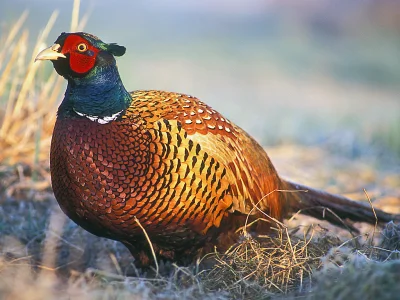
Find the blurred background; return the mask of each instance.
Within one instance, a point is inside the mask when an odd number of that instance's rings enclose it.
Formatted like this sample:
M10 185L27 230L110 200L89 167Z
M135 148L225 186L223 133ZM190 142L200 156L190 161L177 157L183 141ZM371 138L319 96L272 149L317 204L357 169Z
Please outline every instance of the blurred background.
M89 15L84 30L98 36L106 42L116 42L127 47L127 53L117 62L127 90L144 89L159 89L191 94L206 102L256 137L262 144L268 146L285 143L325 146L353 157L370 150L379 158L400 157L400 1L392 0L306 0L302 1L290 0L169 0L116 1L94 0L81 2L80 16ZM39 33L55 10L60 12L42 48L52 43L62 31L69 31L71 21L72 1L62 0L15 0L0 2L1 26L4 32L12 26L25 10L29 12L22 27L29 29L27 64L31 64L30 55ZM51 63L43 63L35 77L45 82L53 71ZM0 105L6 102L6 91L0 97ZM61 100L64 86L56 99Z

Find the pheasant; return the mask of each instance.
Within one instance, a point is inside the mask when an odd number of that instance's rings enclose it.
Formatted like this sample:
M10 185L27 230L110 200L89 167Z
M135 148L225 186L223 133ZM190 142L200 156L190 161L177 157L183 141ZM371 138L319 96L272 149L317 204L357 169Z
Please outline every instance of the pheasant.
M115 56L123 56L126 48L113 43L105 43L95 36L87 33L61 33L52 46L39 53L35 60L51 60L57 73L68 81L65 97L59 107L51 144L50 161L52 185L55 196L62 210L76 223L93 234L122 242L129 249L136 260L143 265L149 264L151 251L146 234L159 258L179 261L183 257L194 257L209 244L227 248L227 240L233 239L238 228L259 218L269 218L271 222L254 222L250 229L256 233L267 233L272 224L297 211L341 225L341 218L372 223L376 221L373 211L367 205L287 181L279 177L266 152L250 135L199 99L188 95L163 91L149 90L127 91L122 83L116 64ZM387 222L398 217L379 210L374 210L379 222ZM322 208L329 208L335 214L324 213Z

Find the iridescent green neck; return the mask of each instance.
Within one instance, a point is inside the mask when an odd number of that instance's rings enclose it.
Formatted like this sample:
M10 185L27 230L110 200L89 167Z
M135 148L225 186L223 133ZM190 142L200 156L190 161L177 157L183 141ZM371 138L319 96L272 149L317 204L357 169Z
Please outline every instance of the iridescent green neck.
M131 104L131 96L126 90L122 82L115 64L109 65L97 66L85 76L80 78L68 78L68 84L64 99L58 110L59 116L75 114L87 117L94 120L99 119L105 119L110 118L124 111Z

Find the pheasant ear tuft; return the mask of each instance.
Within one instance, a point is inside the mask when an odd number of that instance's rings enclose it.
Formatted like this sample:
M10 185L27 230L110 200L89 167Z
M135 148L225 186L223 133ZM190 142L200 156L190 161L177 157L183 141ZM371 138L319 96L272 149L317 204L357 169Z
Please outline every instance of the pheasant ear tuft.
M126 48L123 46L118 45L115 43L109 43L111 44L107 44L106 48L108 49L106 50L115 56L121 56L125 54Z

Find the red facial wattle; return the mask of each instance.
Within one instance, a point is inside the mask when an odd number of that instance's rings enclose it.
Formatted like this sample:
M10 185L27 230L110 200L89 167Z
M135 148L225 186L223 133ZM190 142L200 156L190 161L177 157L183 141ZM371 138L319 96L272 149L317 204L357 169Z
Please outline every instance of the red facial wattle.
M86 40L80 36L76 35L69 35L66 39L63 47L61 52L64 54L70 53L70 57L69 61L71 70L77 73L81 74L85 73L89 71L94 67L96 59L97 53L98 55L99 50L93 46ZM86 51L81 51L78 49L85 49L82 44L86 45ZM78 47L81 46L81 48Z

